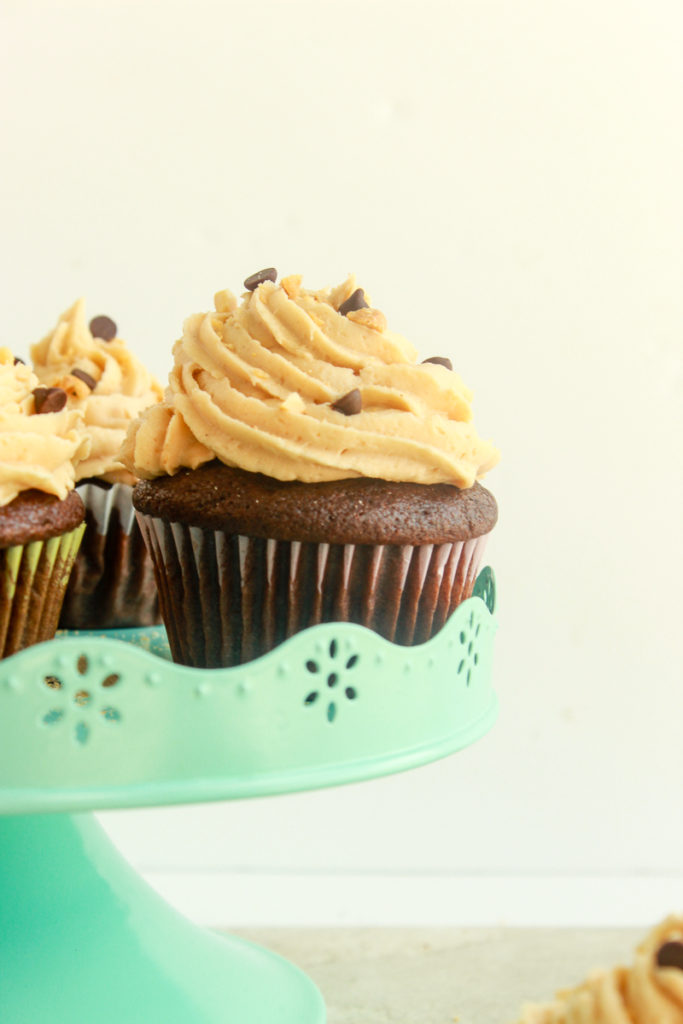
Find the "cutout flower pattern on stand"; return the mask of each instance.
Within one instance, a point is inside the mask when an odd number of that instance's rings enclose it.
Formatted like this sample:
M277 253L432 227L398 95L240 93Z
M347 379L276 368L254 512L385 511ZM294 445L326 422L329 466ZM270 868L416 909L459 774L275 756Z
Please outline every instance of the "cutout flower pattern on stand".
M304 705L310 707L327 697L326 714L327 721L331 724L335 721L342 697L352 702L358 698L358 688L349 682L347 674L359 664L360 656L355 653L342 657L337 639L332 639L323 658L310 658L305 663L306 670L313 676L320 676L320 688L309 691L304 700Z
M111 704L103 704L98 701L91 685L84 679L73 686L67 679L70 673L66 673L63 678L54 674L44 675L42 683L56 695L60 694L59 706L52 707L42 718L43 725L52 726L73 717L74 708L78 717L73 728L74 739L83 746L89 740L93 723L93 713L98 714L107 722L121 722L121 712ZM120 683L120 674L111 672L98 682L97 687L108 690ZM88 658L81 654L76 661L76 672L82 677L88 676L90 668Z
M466 684L469 688L472 679L472 675L479 663L478 642L481 626L480 622L476 622L473 610L469 615L467 626L460 631L459 640L461 649L457 670L458 675L465 673Z

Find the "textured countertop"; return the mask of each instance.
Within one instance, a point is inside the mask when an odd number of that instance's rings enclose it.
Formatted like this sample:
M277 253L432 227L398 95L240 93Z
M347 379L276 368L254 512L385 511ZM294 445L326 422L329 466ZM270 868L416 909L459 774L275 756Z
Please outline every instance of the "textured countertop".
M263 929L241 930L237 933L282 955L302 968L320 988L327 1005L329 1024L512 1024L523 1001L541 1001L550 998L556 989L580 981L592 967L630 961L634 947L646 930L606 929L339 929Z

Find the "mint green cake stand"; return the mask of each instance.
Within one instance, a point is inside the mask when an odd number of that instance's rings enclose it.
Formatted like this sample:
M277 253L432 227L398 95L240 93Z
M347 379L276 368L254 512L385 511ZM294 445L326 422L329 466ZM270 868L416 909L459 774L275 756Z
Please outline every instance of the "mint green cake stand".
M423 764L462 748L484 735L495 719L497 702L491 684L495 591L491 570L480 573L473 597L462 604L435 638L417 647L398 647L359 625L329 623L304 631L254 662L231 669L198 670L171 663L162 629L64 635L0 661L0 1023L5 1024L325 1024L324 1003L313 983L292 964L248 942L202 931L166 905L122 859L92 816L94 810L250 797L305 790L381 776Z

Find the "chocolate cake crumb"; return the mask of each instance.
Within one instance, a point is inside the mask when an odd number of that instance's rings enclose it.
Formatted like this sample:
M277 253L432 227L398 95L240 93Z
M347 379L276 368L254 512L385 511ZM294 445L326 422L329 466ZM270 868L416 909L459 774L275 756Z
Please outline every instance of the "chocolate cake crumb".
M29 490L21 493L11 502L3 506L0 518L0 549L58 536L75 528L83 522L85 515L84 505L76 491L71 491L63 501L53 495L37 490Z
M171 522L177 521L199 527L255 537L337 544L375 544L410 545L452 542L478 537L490 531L497 520L497 505L492 494L476 482L469 490L445 484L420 484L359 478L313 483L283 481L226 466L216 459L196 469L179 471L176 475L137 483L133 491L133 504L140 512Z

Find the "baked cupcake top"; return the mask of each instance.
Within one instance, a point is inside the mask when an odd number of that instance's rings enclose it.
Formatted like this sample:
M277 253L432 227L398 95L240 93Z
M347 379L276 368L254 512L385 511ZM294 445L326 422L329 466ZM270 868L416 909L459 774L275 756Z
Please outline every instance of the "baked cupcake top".
M600 970L593 973L586 982L574 989L559 993L555 1002L542 1006L528 1006L524 1008L519 1024L619 1024L683 1024L683 917L671 916L652 931L638 948L634 963L630 968L618 967L610 971Z
M359 477L347 480L342 485L334 481L307 483L299 481L283 483L262 474L253 474L213 460L192 471L182 469L176 474L137 483L133 499L136 509L169 522L181 522L209 530L287 541L304 541L316 544L425 545L464 541L487 534L497 522L497 506L494 498L479 482L464 490L441 484L426 485Z
M190 316L174 349L174 361L163 403L146 410L127 435L120 457L132 474L148 479L198 466L216 458L228 465L283 481L295 480L310 483L358 477L428 484L446 483L467 489L499 460L492 443L480 439L471 422L471 394L446 360L417 362L417 352L405 338L388 330L384 315L373 307L352 276L337 287L313 291L302 288L300 275L288 276L277 285L275 271L269 269L247 279L241 303L227 290L215 295L215 310Z
M64 499L74 487L76 475L75 465L89 454L90 442L83 430L83 412L67 407L66 396L62 390L40 387L38 379L28 366L16 360L8 348L0 348L0 506L6 506L24 491L35 490Z
M85 430L91 442L90 455L77 466L77 480L95 477L110 482L135 483L135 476L119 462L118 454L130 423L147 407L161 400L161 386L138 359L129 351L124 341L118 337L115 323L106 316L97 316L87 324L84 299L80 299L60 317L54 330L30 349L35 371L42 385L61 387L67 394L68 408L82 411Z

